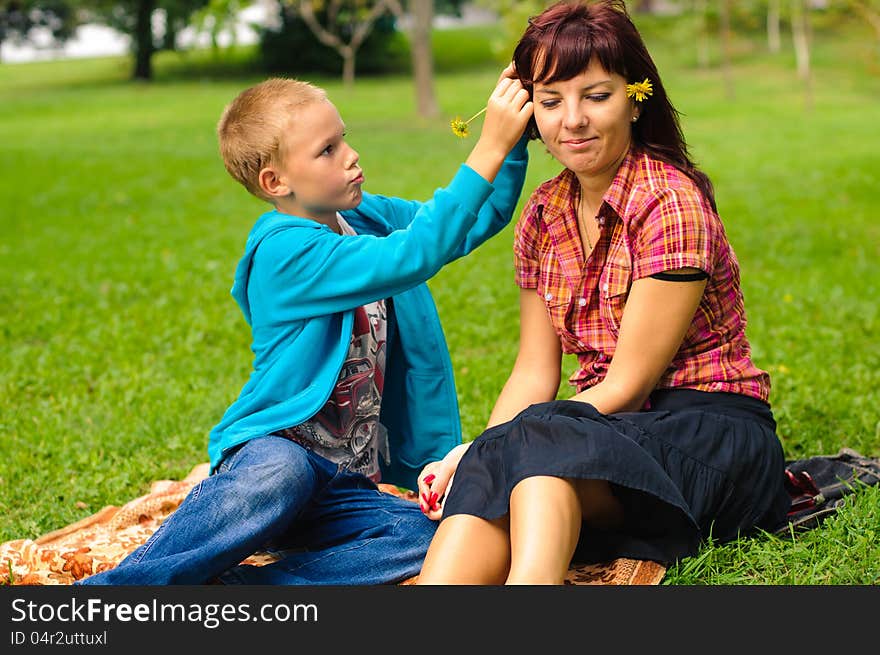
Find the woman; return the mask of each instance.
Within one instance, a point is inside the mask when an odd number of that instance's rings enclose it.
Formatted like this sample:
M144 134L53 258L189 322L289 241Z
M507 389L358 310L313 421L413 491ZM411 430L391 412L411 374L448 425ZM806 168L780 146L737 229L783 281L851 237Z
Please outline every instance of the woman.
M652 60L623 3L609 0L590 4L558 3L531 20L513 55L517 73L533 97L536 134L565 170L533 192L517 225L514 242L516 277L520 292L520 341L518 357L481 436L424 468L419 484L428 517L442 518L420 574L420 584L562 584L573 555L586 562L628 557L669 563L696 553L703 538L722 542L783 520L790 503L783 485L784 457L769 404L770 376L751 362L737 260L717 214L711 182L692 162L677 118ZM562 353L576 353L579 366L569 381L578 391L568 400L557 400Z

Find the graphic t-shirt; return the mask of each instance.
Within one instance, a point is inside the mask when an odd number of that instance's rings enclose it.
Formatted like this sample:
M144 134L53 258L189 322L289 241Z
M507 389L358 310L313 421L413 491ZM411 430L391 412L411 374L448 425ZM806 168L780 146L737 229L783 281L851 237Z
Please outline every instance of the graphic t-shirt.
M329 460L368 477L375 482L380 481L379 455L388 461L387 432L379 421L380 404L383 388L386 350L387 318L385 299L355 309L354 324L348 353L330 397L321 410L309 420L299 425L280 431L278 435L291 439ZM340 215L336 215L344 236L357 234Z

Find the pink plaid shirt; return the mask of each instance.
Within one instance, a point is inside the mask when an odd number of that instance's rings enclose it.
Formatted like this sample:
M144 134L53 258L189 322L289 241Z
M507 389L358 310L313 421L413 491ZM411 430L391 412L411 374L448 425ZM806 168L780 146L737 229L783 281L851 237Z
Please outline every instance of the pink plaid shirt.
M580 391L601 382L614 355L623 311L632 281L658 273L692 266L710 275L701 302L681 346L657 384L657 389L678 388L737 393L768 401L770 386L769 374L755 366L750 359L750 347L745 335L746 320L739 280L739 266L720 219L689 177L674 167L632 150L622 162L599 211L600 238L586 263L578 232L575 210L579 199L579 185L573 172L567 169L532 192L515 229L514 251L516 283L524 289L535 289L543 297L564 353L576 354L580 366L568 381Z

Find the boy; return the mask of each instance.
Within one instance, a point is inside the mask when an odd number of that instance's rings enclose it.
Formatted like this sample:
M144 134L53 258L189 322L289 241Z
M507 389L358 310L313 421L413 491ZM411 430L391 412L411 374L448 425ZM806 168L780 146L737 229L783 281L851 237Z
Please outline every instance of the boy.
M532 112L527 94L508 66L490 97L480 138L450 184L424 203L366 194L358 155L345 141L344 123L323 90L297 80L271 79L244 91L224 110L217 130L226 170L252 193L275 206L253 226L231 290L253 332L254 370L241 392L209 436L210 476L194 487L182 504L147 541L113 569L84 579L81 584L378 584L399 582L418 573L436 524L412 503L378 491L378 480L416 489L418 472L461 441L452 369L437 313L425 282L447 263L469 252L508 224L522 188L527 161L526 140L521 137ZM238 564L260 549L275 552L281 560L261 567Z

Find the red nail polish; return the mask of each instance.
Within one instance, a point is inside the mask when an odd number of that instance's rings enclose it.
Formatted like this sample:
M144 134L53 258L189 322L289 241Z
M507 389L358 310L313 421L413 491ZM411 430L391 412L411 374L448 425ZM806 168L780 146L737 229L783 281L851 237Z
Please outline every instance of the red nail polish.
M421 493L421 498L425 501L426 505L430 505L431 501L429 497L426 492Z
M426 484L430 484L434 480L436 476L434 474L430 474L424 478L423 482Z
M439 494L437 492L433 492L430 497L428 501L429 506L430 505L434 505L439 498Z
M426 506L420 502L420 508L423 513L426 513L427 511Z

